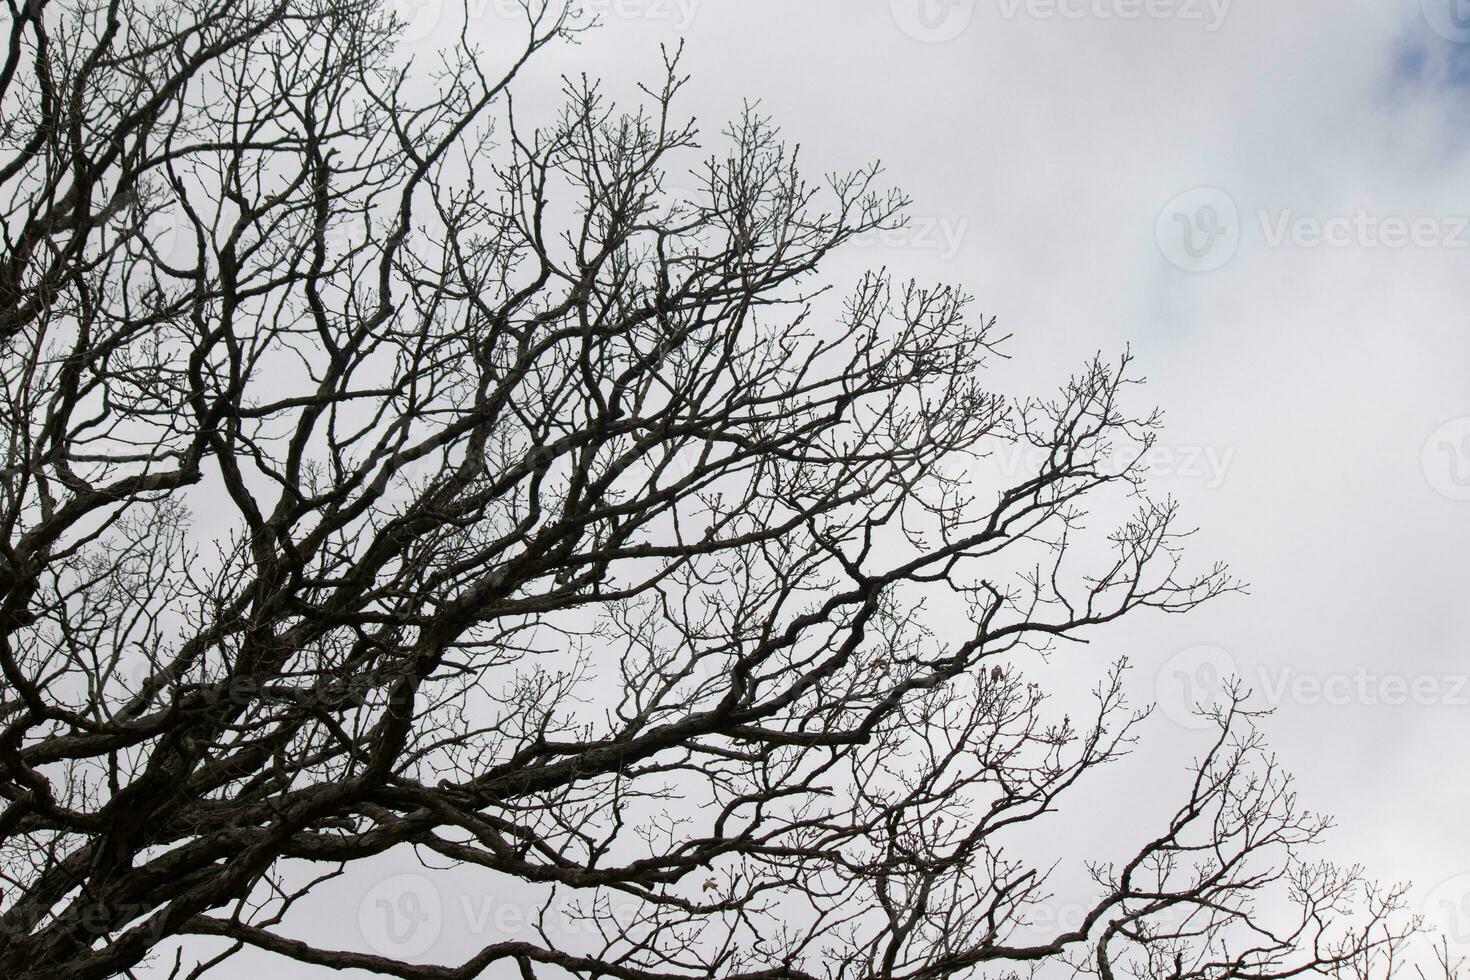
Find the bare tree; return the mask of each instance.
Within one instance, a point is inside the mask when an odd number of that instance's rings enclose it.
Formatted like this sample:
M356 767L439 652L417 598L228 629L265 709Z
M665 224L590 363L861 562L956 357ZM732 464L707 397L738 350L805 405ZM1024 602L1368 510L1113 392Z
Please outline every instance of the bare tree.
M566 10L529 4L520 53L499 70L464 40L429 73L395 51L393 18L360 0L9 1L11 23L0 75L4 251L0 259L0 477L0 977L199 976L245 949L413 980L494 976L850 978L1018 975L1049 963L1100 976L1273 980L1311 972L1355 978L1403 936L1398 894L1307 856L1328 821L1300 809L1239 699L1220 709L1185 802L1126 850L1091 867L1096 894L1078 923L1032 939L1049 867L1011 856L1006 843L1090 772L1125 753L1144 714L1126 706L1121 666L1104 675L1089 718L1060 717L1025 665L1056 642L1144 607L1178 613L1236 587L1223 567L1184 571L1174 505L1145 497L1138 462L1155 438L1159 416L1127 411L1128 360L1092 362L1051 399L1005 400L981 378L1000 339L962 293L866 275L839 304L812 275L833 249L903 220L904 197L881 189L876 167L807 184L773 126L750 110L708 151L672 107L683 80L674 54L636 112L618 112L588 80L566 80L562 112L529 128L513 112L515 81L529 58L586 26ZM431 967L303 941L292 917L324 881L404 849L575 902L590 927L579 941L499 939L463 962ZM1132 514L1106 534L1091 531L1082 499L1124 501ZM994 467L997 449L1019 449L1025 472Z

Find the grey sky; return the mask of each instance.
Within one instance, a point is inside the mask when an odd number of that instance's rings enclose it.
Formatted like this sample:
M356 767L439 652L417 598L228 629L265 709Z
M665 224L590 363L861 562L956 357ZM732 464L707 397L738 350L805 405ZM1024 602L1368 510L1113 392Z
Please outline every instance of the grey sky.
M1235 669L1277 713L1267 727L1308 806L1338 815L1330 856L1363 863L1374 876L1415 881L1415 897L1470 950L1470 763L1470 602L1470 192L1470 5L1456 0L1403 0L1353 5L1321 0L597 0L605 25L533 63L517 89L518 105L532 112L554 105L559 73L587 71L623 98L659 72L659 45L685 41L690 82L683 104L712 143L745 99L756 100L802 148L810 173L882 159L889 179L913 195L914 228L844 254L827 272L840 288L867 265L965 285L1012 338L995 380L1007 390L1045 393L1093 354L1132 350L1150 382L1138 399L1166 409L1168 433L1152 468L1200 529L1192 553L1229 561L1252 589L1183 617L1137 617L1063 657L1090 684L1116 655L1132 657L1135 698L1162 702L1126 784L1141 791L1173 789L1204 736L1188 725L1183 692L1208 696L1211 671ZM417 51L427 53L459 26L454 4L401 2ZM507 24L493 0L470 0L469 35L492 49ZM1070 840L1098 855L1127 821L1103 800L1096 823ZM322 922L320 940L352 935L358 895L344 891L341 921Z
M821 169L882 159L890 178L914 196L915 229L852 256L852 270L883 260L902 273L963 282L1012 334L1003 384L1045 390L1097 349L1112 354L1130 344L1169 423L1158 486L1178 494L1200 531L1194 552L1231 561L1253 590L1182 618L1137 619L1095 644L1088 657L1134 656L1140 698L1155 685L1165 702L1146 755L1163 771L1189 760L1193 733L1168 721L1171 676L1217 659L1216 647L1278 712L1269 729L1309 805L1337 813L1334 856L1362 861L1383 878L1413 878L1421 902L1444 880L1470 871L1466 746L1470 746L1468 500L1470 422L1441 426L1470 415L1470 171L1464 127L1470 96L1469 10L1434 1L1346 5L1332 1L1082 0L740 0L606 0L602 29L538 69L586 71L624 89L630 77L654 74L660 43L685 38L692 79L684 105L712 136L745 98L757 99ZM1179 269L1169 202L1198 188L1219 188L1238 211L1234 254L1209 273ZM1200 199L1184 196L1178 213L1192 223ZM489 7L470 30L495 23Z

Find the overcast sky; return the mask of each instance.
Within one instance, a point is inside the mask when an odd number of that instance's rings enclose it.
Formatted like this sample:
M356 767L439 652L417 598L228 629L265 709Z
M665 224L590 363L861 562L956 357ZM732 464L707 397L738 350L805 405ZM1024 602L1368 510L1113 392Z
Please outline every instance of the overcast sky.
M606 24L577 45L550 51L516 94L533 106L561 72L587 71L622 92L659 74L659 44L684 39L691 81L683 106L712 138L746 99L758 100L819 171L882 159L889 178L914 197L912 230L847 254L829 272L836 285L881 262L906 275L963 283L1013 337L996 383L1043 394L1098 350L1111 356L1130 346L1169 425L1153 470L1201 530L1191 547L1201 559L1227 559L1252 590L1182 617L1135 618L1078 654L1098 672L1116 655L1132 656L1137 697L1161 701L1142 761L1168 787L1203 742L1182 707L1220 672L1237 671L1277 713L1267 727L1306 804L1338 815L1330 851L1384 879L1413 879L1415 899L1470 950L1470 683L1470 572L1470 193L1470 2L1451 0L909 0L600 0ZM459 24L436 0L403 0L411 40L427 52ZM471 0L470 35L491 42L506 26L493 0Z
M558 64L613 79L653 75L659 42L684 37L692 80L685 106L711 134L747 98L756 99L822 168L882 159L890 178L914 197L915 228L859 255L919 276L963 282L1013 336L1005 381L1046 389L1093 352L1132 348L1168 421L1158 485L1179 495L1199 532L1195 552L1230 560L1252 591L1182 618L1134 619L1088 656L1133 655L1141 688L1158 673L1162 715L1149 730L1187 762L1189 729L1177 727L1179 675L1208 679L1210 665L1237 669L1278 712L1269 729L1309 804L1338 814L1332 850L1385 878L1410 877L1438 913L1446 879L1470 872L1469 572L1470 425L1470 112L1470 4L1433 0L1344 5L1340 0L702 0L607 0L604 26ZM1453 899L1470 897L1468 879L1448 885ZM1470 903L1465 904L1458 938L1470 941Z

